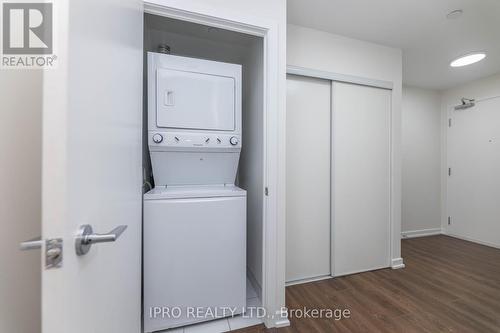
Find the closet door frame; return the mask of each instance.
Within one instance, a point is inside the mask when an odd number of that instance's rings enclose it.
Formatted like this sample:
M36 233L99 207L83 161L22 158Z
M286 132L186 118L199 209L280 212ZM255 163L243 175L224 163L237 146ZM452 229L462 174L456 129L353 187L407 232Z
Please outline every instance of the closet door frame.
M399 232L395 232L395 224L394 217L398 210L395 206L401 199L395 186L395 179L394 166L399 164L397 160L400 154L395 154L395 144L394 140L396 130L401 127L394 126L394 117L393 102L391 99L390 128L390 179L390 220L389 227L390 231L389 240L389 250L390 256L388 266L394 269L405 268L403 260L400 256L400 250L395 248L394 244L400 240L401 236ZM295 66L287 65L287 74L327 80L331 81L332 88L335 82L352 84L389 90L393 93L394 83L389 81L374 79L319 70ZM335 267L335 257L333 252L334 246L334 233L335 229L334 212L334 207L335 199L333 196L333 185L331 189L332 196L331 201L332 201L330 214L331 218L331 242L330 246L331 268L331 276L334 277ZM333 125L334 116L333 100L331 106L331 120ZM331 155L331 168L334 165L333 152ZM332 185L334 180L331 173L331 179ZM332 90L331 98L334 98Z
M284 48L281 48L280 33L281 26L274 20L264 19L249 13L239 13L214 7L195 5L195 1L159 0L144 0L144 12L179 20L246 34L263 38L262 60L264 65L263 79L264 85L262 93L264 97L262 108L264 116L264 159L262 167L264 171L263 185L265 192L262 197L262 202L264 209L263 215L262 274L262 304L268 315L263 319L266 328L290 326L289 319L284 315L283 308L285 304L285 212L286 185L284 180L285 170L285 126L286 122L285 97L285 79L281 77L281 70L284 59Z

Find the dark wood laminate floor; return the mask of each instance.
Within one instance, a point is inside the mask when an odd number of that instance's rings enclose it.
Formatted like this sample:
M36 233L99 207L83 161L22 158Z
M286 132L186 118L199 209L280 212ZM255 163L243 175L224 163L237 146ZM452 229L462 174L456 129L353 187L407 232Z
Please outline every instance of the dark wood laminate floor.
M286 290L286 303L289 308L349 308L352 314L351 318L338 321L330 319L291 319L291 327L276 329L266 329L262 325L234 331L240 333L262 333L274 332L281 333L314 332L478 332L500 332L500 250L445 236L433 236L402 241L402 254L407 268L399 270L386 269L289 287Z

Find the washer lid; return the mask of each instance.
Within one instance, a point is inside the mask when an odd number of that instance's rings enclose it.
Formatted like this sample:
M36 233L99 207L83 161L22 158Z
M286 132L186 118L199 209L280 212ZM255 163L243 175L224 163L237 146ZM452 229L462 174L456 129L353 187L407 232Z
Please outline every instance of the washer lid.
M144 200L178 199L183 198L200 198L223 197L239 197L246 196L246 191L234 185L198 185L196 186L179 186L157 187L144 194Z

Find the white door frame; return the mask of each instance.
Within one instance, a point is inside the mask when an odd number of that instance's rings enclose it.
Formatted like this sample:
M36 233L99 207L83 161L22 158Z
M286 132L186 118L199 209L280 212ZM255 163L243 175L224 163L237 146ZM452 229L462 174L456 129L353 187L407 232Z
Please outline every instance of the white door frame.
M277 22L235 13L226 16L216 11L197 10L193 11L171 7L156 3L155 0L144 1L144 12L190 22L257 36L263 38L264 74L264 103L263 107L264 117L264 187L268 190L264 198L263 226L263 268L262 291L262 305L266 309L267 317L263 319L266 327L284 327L290 324L288 319L281 309L285 306L285 191L285 104L281 102L279 50L279 34Z
M368 86L390 90L393 90L393 82L362 77L331 72L318 70L296 66L288 65L287 68L287 74L316 78L339 82L350 83L360 85Z
M362 77L331 72L289 65L287 67L287 74L330 80L332 82L340 82L373 87L393 91L394 83L390 81L381 80ZM388 266L394 269L405 268L403 260L393 245L396 237L400 238L400 232L395 232L394 217L397 210L394 203L396 194L396 189L394 185L394 175L393 175L396 156L393 147L394 147L395 127L393 126L395 119L391 100L391 114L390 153L391 159L390 164L391 171L390 198L390 256ZM331 215L332 219L331 236L331 276L333 277L334 268L333 239L334 226L335 224L333 220L334 199L332 196L332 210ZM298 283L309 282L327 278L329 277L318 277L320 278L301 281ZM333 176L331 180L333 183ZM332 112L334 111L332 106Z

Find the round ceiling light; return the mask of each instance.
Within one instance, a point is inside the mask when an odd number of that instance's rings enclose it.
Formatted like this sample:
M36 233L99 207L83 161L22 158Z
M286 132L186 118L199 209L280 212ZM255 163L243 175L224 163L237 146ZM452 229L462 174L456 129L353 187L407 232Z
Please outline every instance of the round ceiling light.
M482 60L486 57L486 54L481 52L476 52L478 53L473 53L462 56L452 61L450 64L451 67L460 67L472 64L478 62Z

